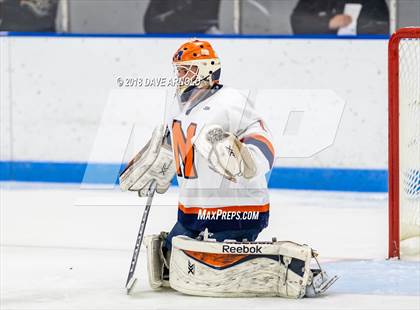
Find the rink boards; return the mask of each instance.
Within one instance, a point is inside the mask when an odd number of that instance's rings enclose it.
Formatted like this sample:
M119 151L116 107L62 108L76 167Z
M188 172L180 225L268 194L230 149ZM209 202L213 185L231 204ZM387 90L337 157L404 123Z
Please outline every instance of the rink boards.
M162 87L119 86L118 80L153 79L172 76L170 61L173 52L186 38L162 38L135 36L28 36L0 36L1 131L0 180L78 183L80 182L113 184L120 168L147 138L156 122L163 119L168 88ZM223 83L242 90L250 90L254 99L262 94L263 100L257 101L257 109L270 120L270 127L276 137L277 158L270 182L270 187L279 188L385 192L387 188L387 88L386 39L286 38L208 38L218 51L223 64L222 75ZM304 138L300 144L312 147L298 154L290 151L306 127L307 133L332 119L331 126ZM322 105L328 103L335 107L334 117L323 117ZM289 125L293 112L298 112L297 123ZM136 134L129 136L135 122L137 127ZM87 165L91 170L89 176L84 175ZM321 109L317 118L313 109ZM308 94L302 100L301 94Z

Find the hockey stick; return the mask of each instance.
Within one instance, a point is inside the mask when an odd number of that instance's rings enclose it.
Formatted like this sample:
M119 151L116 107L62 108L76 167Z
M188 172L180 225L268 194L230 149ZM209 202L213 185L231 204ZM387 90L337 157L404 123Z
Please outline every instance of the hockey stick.
M137 278L133 277L137 263L138 257L143 239L146 224L151 206L157 183L154 179L149 187L148 193L148 197L145 208L143 214L139 230L137 237L131 262L127 280L125 285L127 292L126 290L128 296L132 290L137 282Z

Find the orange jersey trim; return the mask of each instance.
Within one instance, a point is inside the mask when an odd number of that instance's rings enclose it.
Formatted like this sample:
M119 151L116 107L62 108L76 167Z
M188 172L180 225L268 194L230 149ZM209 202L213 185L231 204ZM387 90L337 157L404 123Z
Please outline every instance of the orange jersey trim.
M226 206L214 208L192 207L185 207L183 204L179 203L178 206L181 211L185 214L199 214L200 209L201 210L212 211L220 210L226 211L247 212L259 211L260 212L268 212L270 204L260 205L255 205L233 206Z
M275 152L272 144L268 139L263 136L258 134L253 134L255 135L251 135L243 137L240 141L242 142L248 140L246 139L251 139L251 138L259 141L265 144L268 148L274 157Z

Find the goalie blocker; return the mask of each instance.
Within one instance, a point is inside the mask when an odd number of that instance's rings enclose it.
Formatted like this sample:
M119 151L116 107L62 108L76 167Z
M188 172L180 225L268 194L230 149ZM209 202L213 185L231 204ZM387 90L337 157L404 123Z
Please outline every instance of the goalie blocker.
M169 259L161 250L165 234L151 236L147 239L149 280L152 288L156 289L162 286L169 286L176 290L189 295L223 297L277 296L291 298L313 297L323 293L337 280L337 275L330 279L322 269L310 269L310 263L317 255L308 245L300 245L289 241L259 242L217 242L212 239L201 241L184 236L177 236L172 239L172 251ZM169 266L169 283L166 279Z

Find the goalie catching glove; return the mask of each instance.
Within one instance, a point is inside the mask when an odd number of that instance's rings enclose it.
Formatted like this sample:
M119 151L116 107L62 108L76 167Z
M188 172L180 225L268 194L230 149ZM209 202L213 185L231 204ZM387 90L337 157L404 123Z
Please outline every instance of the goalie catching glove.
M242 176L246 179L252 179L256 174L257 168L251 153L248 148L231 133L224 131L222 127L218 125L208 125L203 127L199 134L192 139L194 146L201 156L207 159L211 169L232 181L236 182L238 177Z
M175 174L175 168L171 146L165 143L165 127L162 125L155 128L151 138L144 148L131 160L119 177L121 190L137 191L140 197L148 196L149 187L153 180L156 180L157 185L156 188L157 193L161 194L166 192L171 183L171 181Z

